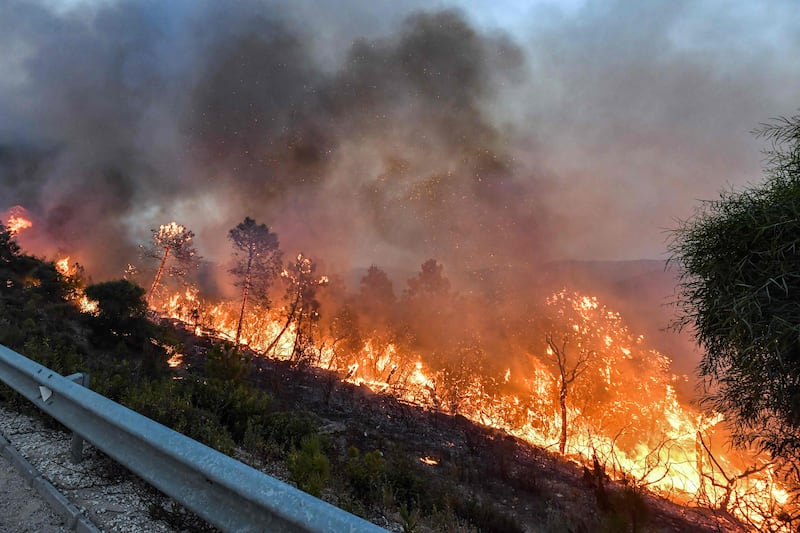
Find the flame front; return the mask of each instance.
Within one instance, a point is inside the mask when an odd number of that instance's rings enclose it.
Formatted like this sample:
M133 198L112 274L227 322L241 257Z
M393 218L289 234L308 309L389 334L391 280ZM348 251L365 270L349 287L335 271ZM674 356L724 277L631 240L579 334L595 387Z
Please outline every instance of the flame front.
M561 320L564 332L575 337L575 346L596 352L583 378L574 383L567 402L568 437L564 455L582 464L596 457L612 477L644 487L675 500L728 511L758 528L777 515L789 495L777 480L776 468L764 457L722 448L721 415L707 417L679 401L674 384L681 378L670 373L670 358L648 347L643 336L630 333L619 314L608 309L594 297L563 291L548 297L547 304ZM547 346L519 354L516 369L507 368L496 376L486 375L465 363L461 369L434 369L425 353L404 352L395 344L366 338L359 349L343 352L331 338L319 341L313 364L339 373L343 380L382 393L392 394L402 402L459 414L475 422L507 432L537 446L556 450L562 425L559 409L559 379L550 363L554 352ZM195 333L234 339L237 322L237 306L231 302L205 303L194 288L175 293L153 308L161 314L186 323ZM283 327L283 309L255 309L242 328L242 342L263 355L285 359L292 357L296 330ZM434 460L426 457L419 460L432 466Z

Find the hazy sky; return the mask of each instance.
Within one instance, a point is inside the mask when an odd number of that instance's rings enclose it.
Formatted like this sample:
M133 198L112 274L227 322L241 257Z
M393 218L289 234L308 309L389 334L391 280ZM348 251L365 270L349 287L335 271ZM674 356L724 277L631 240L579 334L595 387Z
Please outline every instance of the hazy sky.
M523 2L399 2L157 1L7 1L0 8L0 211L21 203L39 220L40 239L93 258L112 250L111 271L130 260L125 257L153 226L176 218L195 229L202 254L211 258L227 255L226 231L247 214L276 228L286 248L315 250L338 268L373 263L417 264L432 255L467 268L558 258L597 259L661 258L665 253L665 229L691 214L699 199L713 199L721 189L760 180L763 144L750 132L772 117L795 114L800 106L800 6L796 1L732 2L711 0Z

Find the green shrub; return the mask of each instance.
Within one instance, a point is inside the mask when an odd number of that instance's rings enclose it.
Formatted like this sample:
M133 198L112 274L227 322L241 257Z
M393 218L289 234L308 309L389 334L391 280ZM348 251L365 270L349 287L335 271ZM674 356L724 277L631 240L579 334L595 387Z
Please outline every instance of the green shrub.
M225 346L222 342L214 345L206 354L205 373L209 378L228 382L232 381L237 383L241 383L248 373L251 367L249 358L241 355L236 347Z
M387 483L386 472L386 462L381 452L377 450L362 455L355 446L349 448L345 468L346 477L354 496L366 504L375 503L382 492L383 487Z
M137 388L129 390L122 402L130 408L189 437L228 454L232 453L235 445L231 435L221 423L216 414L191 403L193 382L175 381L154 381Z
M128 394L130 389L136 384L131 381L132 372L130 363L126 360L112 362L104 368L93 372L91 375L91 388L99 394L103 395L116 402L122 402L123 398Z
M313 436L303 439L300 449L290 453L287 462L291 480L295 482L300 489L315 496L320 496L330 477L330 461L323 451L322 441L319 436Z
M249 426L266 424L267 412L271 404L271 398L263 392L258 390L247 384L231 382L226 382L216 379L207 380L184 380L192 386L191 403L195 406L215 414L237 442L242 441Z
M319 431L319 427L315 418L312 414L304 412L279 412L267 416L264 420L264 437L272 442L285 453L300 446L303 440L318 435Z
M402 521L403 533L412 533L416 532L419 519L419 513L418 509L413 509L409 510L404 504L399 508L399 513Z
M419 507L426 510L430 510L434 504L429 484L424 479L418 466L410 460L404 452L398 450L388 462L387 473L387 483L393 494L396 504L414 508Z
M30 336L22 348L22 354L44 366L62 375L68 375L85 369L85 365L82 358L77 352L75 347L63 342L55 341L48 337Z

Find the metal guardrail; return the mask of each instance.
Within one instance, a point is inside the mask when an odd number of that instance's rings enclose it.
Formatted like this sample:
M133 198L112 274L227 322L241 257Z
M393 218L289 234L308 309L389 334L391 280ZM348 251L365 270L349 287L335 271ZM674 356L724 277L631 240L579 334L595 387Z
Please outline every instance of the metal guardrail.
M386 532L379 527L271 477L114 402L5 347L0 344L0 379L68 428L144 480L222 530L240 532Z

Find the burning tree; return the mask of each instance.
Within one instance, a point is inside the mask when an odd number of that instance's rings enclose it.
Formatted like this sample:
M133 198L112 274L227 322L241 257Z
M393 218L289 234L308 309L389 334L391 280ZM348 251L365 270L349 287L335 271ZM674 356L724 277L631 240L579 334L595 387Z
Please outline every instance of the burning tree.
M567 349L571 335L567 333L557 336L549 332L545 334L547 346L546 352L550 359L556 363L558 371L559 401L561 423L559 441L559 453L564 455L567 441L567 398L571 386L587 368L590 361L596 354L591 350L585 349L580 342L575 343L577 348L577 356L572 359L568 357Z
M7 228L0 222L0 262L5 263L9 263L20 254L20 248L14 239L13 232Z
M392 283L385 271L372 264L360 281L360 286L356 301L362 315L377 328L388 324L394 313L397 300L394 291Z
M485 355L477 339L466 338L449 349L449 353L442 357L435 353L432 358L441 360L442 368L437 372L435 380L435 395L433 399L438 408L442 408L451 414L456 414L461 411L465 402L472 396L480 401L483 390L483 364Z
M29 228L33 225L30 219L28 218L27 213L24 207L18 205L12 207L6 211L4 218L5 219L4 224L6 229L13 237L22 231Z
M361 279L358 293L354 296L352 307L356 313L361 334L369 344L368 354L373 367L380 366L379 372L372 377L378 378L380 373L388 367L381 362L392 352L398 339L395 320L397 309L397 302L392 283L385 271L372 264ZM390 365L388 372L379 377L388 382L388 378L393 369ZM393 365L398 361L393 361ZM366 366L362 364L362 369Z
M143 257L159 260L159 267L147 296L148 303L152 305L152 299L160 284L165 271L171 276L181 278L185 276L190 268L196 267L199 258L192 243L195 234L183 226L173 221L168 224L160 226L158 230L151 230L153 234L153 241L147 246L142 246Z
M452 319L456 308L455 296L451 293L449 280L444 273L444 267L434 259L429 259L422 264L420 270L416 276L407 280L408 287L404 292L401 302L404 320L413 333L414 341L414 348L426 351L442 350L444 343L450 339L450 334L453 329Z
M268 303L268 289L279 270L282 256L279 246L277 235L269 230L265 224L256 224L255 220L247 217L243 221L229 231L229 239L233 242L236 265L230 271L237 278L236 285L242 289L241 306L237 323L234 343L238 346L241 336L242 326L245 315L248 299L254 297L263 302Z
M537 335L543 336L545 343L543 360L553 367L553 376L557 383L558 393L558 407L560 418L559 441L559 452L565 455L568 432L568 409L567 400L579 380L597 358L596 337L599 332L598 324L594 323L593 315L597 308L597 302L592 298L570 295L564 290L546 299L547 306L540 317L534 320L534 329ZM531 347L532 352L538 351L537 347ZM588 396L591 392L583 391ZM537 339L536 344L541 341Z
M288 264L281 274L288 284L286 296L289 303L286 321L283 328L267 349L267 354L272 350L289 327L293 324L295 328L295 339L292 350L291 359L298 361L306 361L309 357L309 349L313 347L313 332L319 319L319 309L320 305L317 299L317 291L328 284L328 277L315 275L316 265L300 252L294 262Z

